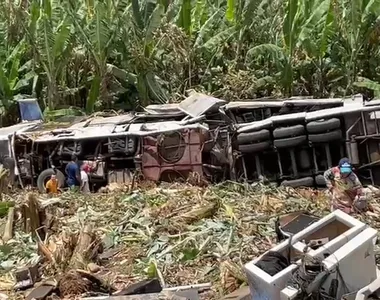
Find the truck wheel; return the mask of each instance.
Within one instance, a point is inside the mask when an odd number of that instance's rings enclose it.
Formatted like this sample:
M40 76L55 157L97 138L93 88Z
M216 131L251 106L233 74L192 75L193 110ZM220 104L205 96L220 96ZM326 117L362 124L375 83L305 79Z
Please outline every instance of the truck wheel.
M284 180L281 184L281 186L294 187L292 188L303 187L310 187L314 186L314 179L311 177L304 177L306 178L302 178L293 180Z
M320 133L324 132L329 131L340 128L341 122L340 124L340 120L336 118L331 118L333 119L323 120L319 120L311 122L306 125L306 128L309 133Z
M43 193L45 192L45 186L46 182L50 179L51 175L55 174L58 181L58 185L59 187L63 187L65 184L65 177L63 173L61 171L57 170L54 171L51 167L50 169L43 170L38 177L37 182L37 186L40 192Z
M309 141L313 143L325 143L327 142L341 140L342 138L342 134L341 129L333 131L324 133L314 134L309 135Z
M316 185L319 186L324 186L325 188L326 184L326 181L323 175L317 175L315 178Z
M238 144L246 144L260 141L267 140L270 138L270 134L269 130L265 129L261 130L256 132L244 133L239 134L237 137Z
M286 138L282 139L274 140L274 146L277 148L290 148L298 146L306 142L307 140L306 134L301 136Z
M263 141L265 142L255 143L256 144L239 145L239 151L243 153L250 153L259 152L267 149L270 148L271 145L269 141Z
M303 125L296 125L294 126L277 128L273 131L273 135L275 139L280 139L284 138L297 136L301 135L305 133L305 129Z

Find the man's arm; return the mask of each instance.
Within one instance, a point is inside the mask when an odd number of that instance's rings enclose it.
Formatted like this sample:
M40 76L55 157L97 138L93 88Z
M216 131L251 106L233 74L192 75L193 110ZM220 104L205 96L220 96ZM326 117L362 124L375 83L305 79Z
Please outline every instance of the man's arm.
M84 177L83 179L82 174L80 171L80 180L81 178L80 183L80 190L82 190L85 182L84 181Z
M332 169L329 169L324 172L324 176L328 190L329 189L330 191L333 187L334 179L334 175Z
M76 174L77 182L78 180L80 187L82 183L80 171L79 167L77 165L76 172Z
M361 194L362 190L362 185L358 177L355 173L351 173L350 176L350 180L352 181L353 185L352 190L355 191L357 195Z

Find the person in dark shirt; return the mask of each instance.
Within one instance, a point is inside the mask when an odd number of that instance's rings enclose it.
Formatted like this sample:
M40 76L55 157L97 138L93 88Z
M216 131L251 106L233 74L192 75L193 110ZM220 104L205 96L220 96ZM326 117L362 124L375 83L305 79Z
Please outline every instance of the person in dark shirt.
M71 160L67 165L65 170L67 177L67 183L71 190L72 189L73 189L80 186L80 170L78 164L78 159L74 153L71 158Z

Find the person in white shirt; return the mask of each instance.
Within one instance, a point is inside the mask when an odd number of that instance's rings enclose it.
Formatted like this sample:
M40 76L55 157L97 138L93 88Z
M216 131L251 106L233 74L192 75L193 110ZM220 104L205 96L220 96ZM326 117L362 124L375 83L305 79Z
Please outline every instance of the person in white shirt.
M83 164L81 167L81 173L80 171L81 179L81 185L80 190L84 193L90 193L89 185L89 181L88 174L90 168L89 167L87 164Z

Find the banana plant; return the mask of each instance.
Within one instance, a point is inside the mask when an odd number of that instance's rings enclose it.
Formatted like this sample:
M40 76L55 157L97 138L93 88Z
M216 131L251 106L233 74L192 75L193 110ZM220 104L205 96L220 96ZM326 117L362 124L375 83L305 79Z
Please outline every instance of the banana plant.
M336 26L334 16L334 0L324 0L322 1L316 1L312 4L312 8L308 18L305 22L300 33L297 46L306 50L308 57L316 67L318 71L318 86L319 90L318 95L323 98L325 86L324 83L327 69L324 67L327 65L325 57L332 38L336 30Z
M226 13L226 9L224 6L212 5L206 0L198 0L194 3L187 0L180 0L177 5L180 9L173 20L168 17L169 13L166 14L168 21L175 21L186 33L189 39L195 41L186 48L188 65L184 74L187 74L187 78L184 78L182 86L178 90L184 91L192 87L193 69L197 69L194 61L197 57L202 56L209 62L204 74L209 73L209 70L216 61L221 59L223 55L223 51L227 45L227 42L233 39L236 31L234 26L232 26L223 18ZM206 78L201 77L201 83Z
M283 88L283 92L286 96L290 96L292 94L293 84L293 59L302 26L303 26L305 16L304 13L307 9L306 1L296 0L288 0L285 9L285 16L282 28L283 41L282 45L270 44L261 44L250 49L247 53L247 57L248 61L252 59L252 57L269 56L281 72L281 83Z
M123 0L115 1L98 1L77 2L72 1L70 5L66 5L66 11L70 17L73 24L76 29L80 34L79 39L83 43L90 54L94 65L94 73L92 79L91 87L89 93L86 103L86 113L92 113L99 98L107 105L109 105L109 97L107 89L107 62L118 32L119 20L124 13L128 5L127 1Z
M161 24L164 14L167 9L167 4L164 0L157 3L154 1L144 1L140 3L138 0L132 0L130 12L134 22L131 22L129 28L124 28L123 37L130 37L135 50L134 56L132 60L133 70L137 77L137 88L142 106L146 106L150 103L151 99L155 102L162 103L166 103L170 100L166 92L159 83L158 79L154 73L152 64L154 52L156 47L154 37L154 32L158 29ZM129 42L125 43L125 48L130 46Z
M379 99L380 97L380 83L375 82L367 78L362 77L358 77L358 81L354 83L354 86L359 87L366 88L373 91L375 98Z
M23 38L23 33L22 24L27 20L27 16L22 13L28 9L28 1L20 1L4 0L0 2L0 12L1 10L0 19L0 47L8 51L13 47L15 47Z
M29 8L30 20L25 29L27 36L27 40L30 44L34 55L34 59L42 68L45 74L47 83L47 101L45 105L50 111L54 110L60 101L60 95L58 92L59 80L69 58L72 53L74 39L70 19L66 14L59 0L31 0Z
M191 0L182 0L181 8L180 13L178 20L178 25L184 29L187 34L191 36L192 30L191 32L192 26L191 27L192 15L191 16L192 9L192 5Z
M0 68L0 97L3 109L7 112L12 104L15 96L21 93L24 88L30 85L31 80L37 75L32 71L28 71L27 64L20 66L22 56L25 54L25 49L26 49L24 41L21 41L10 53L7 58L1 61ZM25 74L25 70L27 71Z
M323 57L327 49L327 44L330 36L331 28L331 11L332 9L330 0L318 1L288 0L285 7L285 16L282 27L282 44L277 44L271 43L258 45L250 49L247 53L246 59L248 63L252 58L263 57L270 57L271 63L275 65L276 69L280 71L280 77L284 95L291 96L293 92L293 83L294 73L293 69L294 63L294 57L297 50L300 49L301 45L306 44L309 51L318 56ZM320 38L316 41L315 35ZM316 25L320 26L314 27Z
M261 26L266 26L265 30L269 29L265 21L265 15L268 11L269 6L269 0L244 0L240 1L232 0L227 0L227 7L225 16L231 27L232 25L235 29L236 34L235 39L237 43L236 56L236 62L240 56L241 50L249 35L253 32L263 31L261 30ZM276 24L276 16L271 22L272 24ZM271 6L273 6L273 2Z
M368 41L373 32L378 35L377 29L373 22L375 20L380 16L380 0L353 0L348 2L344 1L340 1L340 8L342 12L339 29L348 46L348 51L349 59L347 63L347 78L348 84L345 92L352 91L352 87L357 78L358 58L359 55L364 46Z

